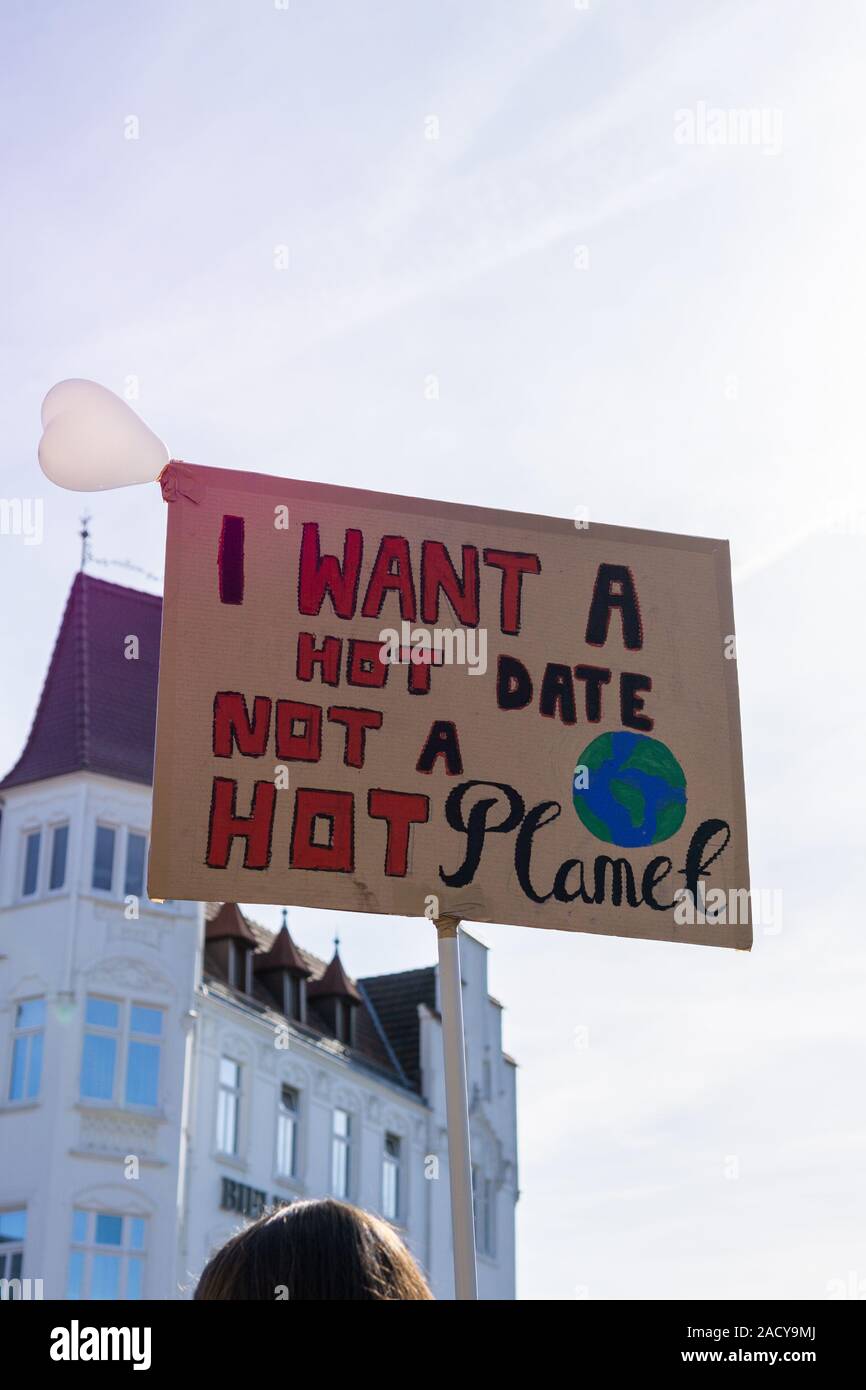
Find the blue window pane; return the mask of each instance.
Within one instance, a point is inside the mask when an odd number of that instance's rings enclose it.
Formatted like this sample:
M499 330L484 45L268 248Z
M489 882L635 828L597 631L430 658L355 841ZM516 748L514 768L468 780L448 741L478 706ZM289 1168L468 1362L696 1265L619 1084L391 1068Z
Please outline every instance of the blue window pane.
M77 1209L73 1213L73 1241L80 1243L84 1243L87 1238L87 1231L88 1213Z
M113 1095L116 1054L116 1040L110 1037L87 1034L85 1038L82 1064L81 1091L82 1097L94 1099L111 1099Z
M130 832L127 838L127 847L124 895L142 896L144 887L144 878L146 851L146 837Z
M62 888L65 882L69 828L67 824L55 827L52 838L51 860L49 882L49 890L55 890Z
M94 849L92 884L94 889L105 891L111 891L113 879L113 870L115 839L115 830L104 826L97 826Z
M129 1045L126 1084L126 1101L131 1104L153 1106L157 1105L159 1064L159 1045L131 1041Z
M0 1241L23 1241L26 1237L27 1214L25 1208L16 1210L0 1212Z
M84 1265L84 1253L77 1251L73 1251L70 1257L67 1287L67 1298L76 1301L81 1300L83 1293Z
M119 1006L115 1002L94 997L88 997L86 1007L86 1022L94 1026L116 1029L119 1023Z
M119 1216L99 1213L96 1217L95 1240L97 1244L118 1246L122 1245L122 1228L123 1218Z
M92 1269L90 1298L94 1300L115 1300L119 1298L121 1262L120 1257L116 1255L95 1254L92 1259Z
M133 1005L131 1012L131 1029L132 1033L160 1036L162 1031L162 1010Z
M38 880L39 859L41 839L41 833L37 831L27 835L26 839L24 872L22 888L22 896L33 895L36 891Z
M43 1052L43 1034L40 1032L32 1035L30 1039L30 1052L29 1071L27 1089L27 1098L32 1099L38 1096L40 1090Z
M127 1300L140 1300L142 1296L143 1259L131 1258L128 1263L126 1295Z
M28 1042L27 1038L17 1038L14 1044L10 1081L9 1096L10 1100L24 1100L25 1090L26 1064Z
M16 1027L20 1029L40 1027L44 1025L45 1017L45 1002L43 998L23 1001L18 1005L16 1017Z
M132 1249L141 1251L144 1247L144 1218L135 1218L130 1218L130 1236L129 1243Z

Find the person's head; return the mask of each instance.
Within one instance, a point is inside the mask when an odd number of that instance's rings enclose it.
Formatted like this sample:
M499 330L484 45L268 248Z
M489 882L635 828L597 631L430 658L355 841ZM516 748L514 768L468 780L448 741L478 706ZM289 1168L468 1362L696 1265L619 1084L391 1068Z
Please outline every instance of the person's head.
M430 1300L433 1296L416 1263L395 1231L385 1222L356 1207L333 1199L296 1202L267 1214L234 1235L211 1259L201 1275L195 1294L195 1300L378 1300Z

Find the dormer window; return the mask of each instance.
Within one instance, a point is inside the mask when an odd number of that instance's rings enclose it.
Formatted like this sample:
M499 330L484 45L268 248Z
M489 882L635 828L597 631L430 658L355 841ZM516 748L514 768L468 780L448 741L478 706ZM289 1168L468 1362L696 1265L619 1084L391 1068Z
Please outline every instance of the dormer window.
M334 956L321 977L311 982L308 991L308 997L315 1002L316 1012L333 1036L346 1047L354 1046L355 1037L354 1020L354 1011L362 1001L356 985L346 974L339 955L339 944L336 940Z
M217 914L207 923L205 937L205 966L207 971L221 979L232 988L249 995L253 993L253 981L252 970L256 939L236 904L225 903L221 906Z
M337 999L336 1003L335 1018L337 1040L347 1046L352 1046L354 1041L354 1029L353 1025L354 1011L352 1003L347 999Z
M284 977L284 1011L287 1017L302 1022L305 1016L306 990L306 982L304 978L296 974L290 974L287 970Z
M242 993L252 994L252 949L241 941L231 938L228 942L228 984Z
M292 940L288 930L287 913L284 909L281 929L274 938L268 951L256 955L254 965L257 980L264 986L274 1003L288 1019L303 1023L306 1019L306 980L312 971Z

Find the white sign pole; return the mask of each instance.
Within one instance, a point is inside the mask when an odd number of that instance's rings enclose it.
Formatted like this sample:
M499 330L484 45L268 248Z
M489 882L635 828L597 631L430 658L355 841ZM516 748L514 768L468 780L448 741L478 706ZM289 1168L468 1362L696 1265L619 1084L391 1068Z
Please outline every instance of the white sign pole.
M454 918L442 917L437 922L440 995L442 1016L454 1270L456 1300L477 1300L477 1289L468 1103L462 1001L459 937L459 922Z

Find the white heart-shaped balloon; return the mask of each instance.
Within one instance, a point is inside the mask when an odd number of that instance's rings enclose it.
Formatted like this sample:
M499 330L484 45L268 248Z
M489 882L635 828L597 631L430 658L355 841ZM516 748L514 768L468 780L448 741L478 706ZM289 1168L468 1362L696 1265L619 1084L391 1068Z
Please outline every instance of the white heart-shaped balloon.
M43 432L38 451L40 467L51 481L70 490L93 491L122 487L155 480L169 461L169 451L126 402L93 380L69 379L56 384L47 394L42 405Z

